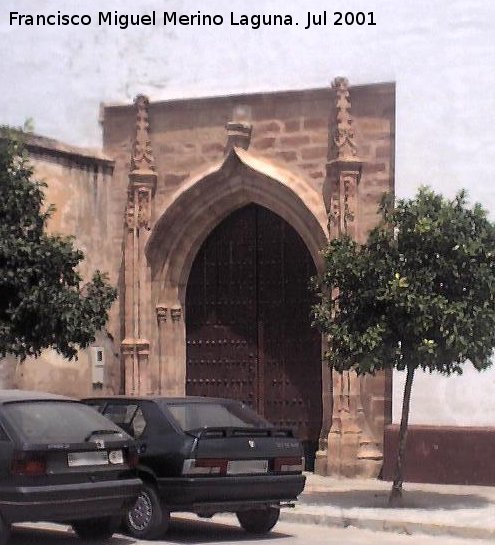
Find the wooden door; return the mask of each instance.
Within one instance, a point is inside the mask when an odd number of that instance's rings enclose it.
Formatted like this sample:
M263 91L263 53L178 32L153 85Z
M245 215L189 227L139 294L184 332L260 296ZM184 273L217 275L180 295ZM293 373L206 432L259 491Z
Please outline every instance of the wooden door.
M186 300L187 365L186 378L186 394L233 398L245 401L276 425L294 428L299 437L315 450L321 425L321 335L311 326L310 309L314 298L308 288L309 280L316 272L313 261L304 243L296 231L279 216L260 206L249 205L232 213L212 231L195 258L188 282Z

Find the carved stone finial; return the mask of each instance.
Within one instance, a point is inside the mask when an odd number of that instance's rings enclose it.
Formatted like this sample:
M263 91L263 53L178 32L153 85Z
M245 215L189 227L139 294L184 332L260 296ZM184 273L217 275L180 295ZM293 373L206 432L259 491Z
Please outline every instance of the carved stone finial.
M168 309L165 305L159 303L156 307L156 314L158 323L164 323L167 321Z
M250 144L252 130L251 117L252 115L250 106L240 104L234 108L231 121L226 124L227 136L227 142L225 150L227 154L232 148L237 147L247 150Z
M131 173L155 171L155 165L149 132L149 117L148 113L149 99L143 95L138 95L134 102L137 108L136 121L136 134L133 146L130 169Z
M332 117L333 124L331 128L329 146L329 160L357 160L357 148L354 139L353 119L350 112L351 108L351 103L347 79L342 77L337 77L332 84L332 88L334 92L334 111Z
M232 121L227 123L226 128L227 132L227 136L226 153L228 153L232 148L237 147L247 150L250 144L251 137L252 127L251 125L245 122L236 122Z
M173 322L178 322L181 320L182 314L182 309L179 307L172 307L170 310L170 312L171 318Z

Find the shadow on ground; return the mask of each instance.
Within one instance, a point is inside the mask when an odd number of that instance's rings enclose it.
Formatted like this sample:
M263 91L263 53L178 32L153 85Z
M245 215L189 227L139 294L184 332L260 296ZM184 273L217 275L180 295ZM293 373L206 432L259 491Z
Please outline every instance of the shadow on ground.
M388 503L389 491L368 489L370 490L363 490L311 492L300 497L299 505L324 505L343 508L381 508L388 509ZM403 491L403 502L402 509L454 510L461 509L476 509L488 506L492 502L483 496L472 494L451 494L426 491L409 491Z
M12 534L8 545L80 545L88 542L81 539L65 526L61 525L52 525L51 523L49 528L43 528L35 524L31 525L15 525L12 530ZM115 536L105 542L105 545L131 545L135 544L135 540L122 536ZM98 542L92 541L93 545Z
M254 541L262 543L275 541L289 536L275 530L264 536L254 536L247 533L238 526L236 519L232 518L232 524L220 522L214 520L203 521L196 518L183 518L179 515L172 517L170 528L158 541L162 540L167 543L187 544L191 545L198 544L206 544L212 542L233 542ZM79 539L67 526L50 524L48 528L35 524L17 525L13 527L12 535L9 545L78 545L90 542ZM106 541L104 545L135 545L137 541L132 538L118 534ZM98 541L92 541L92 545L103 543Z
M195 544L224 541L226 542L259 541L260 543L265 542L275 541L279 539L289 537L288 534L277 532L276 528L268 534L261 536L255 536L247 533L239 527L235 518L232 518L232 524L225 524L222 522L216 522L215 518L207 521L191 518L182 518L179 516L172 516L171 525L165 537L166 542Z
M177 515L172 517L169 530L156 541L160 542L195 545L193 544L205 544L213 542L233 542L254 541L262 543L275 541L281 538L289 537L288 534L282 533L275 530L264 536L254 536L247 533L239 527L235 518L226 521L216 522L215 519L206 521L201 520L191 515ZM20 525L14 525L9 545L77 545L91 543L80 539L66 526L51 524L26 524ZM106 541L104 545L135 545L137 541L132 538L118 534ZM93 545L100 545L101 541L91 541ZM153 540L147 543L153 544Z

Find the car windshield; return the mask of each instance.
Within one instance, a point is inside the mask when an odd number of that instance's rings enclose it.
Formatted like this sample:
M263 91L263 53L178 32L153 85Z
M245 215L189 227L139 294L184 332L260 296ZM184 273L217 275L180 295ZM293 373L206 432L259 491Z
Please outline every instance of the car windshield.
M270 423L258 415L245 405L233 403L191 402L170 402L165 404L182 430L187 431L210 427L262 428L271 427Z
M68 401L45 400L41 401L28 401L8 403L4 405L4 414L9 423L23 440L35 443L72 442L83 442L96 432L96 436L100 437L107 432L111 435L115 432L119 432L121 438L124 434L120 428L97 412L93 408L80 403Z

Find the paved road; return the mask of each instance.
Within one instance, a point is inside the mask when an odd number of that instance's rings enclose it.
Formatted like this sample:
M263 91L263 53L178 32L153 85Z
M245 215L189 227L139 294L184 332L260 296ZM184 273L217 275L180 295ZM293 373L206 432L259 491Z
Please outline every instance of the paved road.
M118 535L106 544L111 545L227 545L235 544L246 545L397 545L486 545L488 541L458 539L446 536L435 537L419 535L409 536L353 529L354 528L341 529L303 524L281 523L267 536L259 538L253 538L240 529L234 519L220 515L211 521L202 521L196 518L176 518L164 539L159 541L136 541L127 537ZM9 545L76 545L84 543L64 526L42 524L20 525L15 529Z

